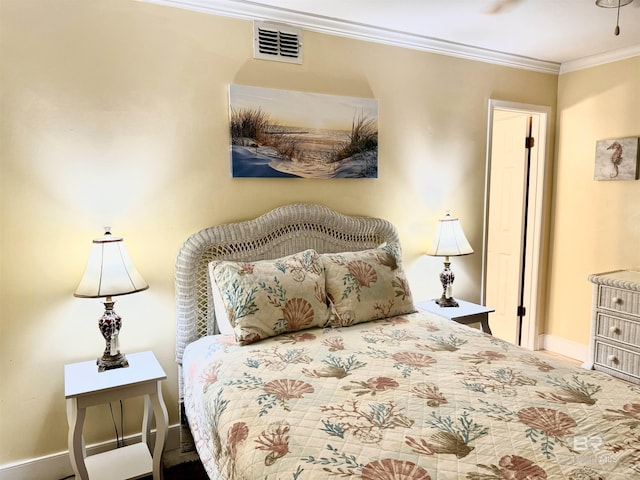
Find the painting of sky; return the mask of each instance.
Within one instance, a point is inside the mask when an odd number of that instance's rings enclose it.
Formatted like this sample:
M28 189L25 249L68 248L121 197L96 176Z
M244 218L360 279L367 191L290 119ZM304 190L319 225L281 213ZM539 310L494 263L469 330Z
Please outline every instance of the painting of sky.
M232 173L234 177L291 177L314 178L377 178L378 101L374 99L340 96L239 85L229 85Z

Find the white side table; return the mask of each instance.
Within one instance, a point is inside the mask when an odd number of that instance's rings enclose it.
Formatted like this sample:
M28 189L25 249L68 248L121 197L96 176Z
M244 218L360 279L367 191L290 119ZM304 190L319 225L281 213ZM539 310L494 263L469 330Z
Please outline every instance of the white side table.
M417 306L423 309L442 317L467 325L475 323L480 323L482 331L491 335L492 334L488 320L488 314L495 311L495 309L465 301L456 299L460 307L441 307L432 300L417 303Z
M127 355L129 367L99 372L95 360L65 365L64 370L65 392L69 427L68 442L71 461L77 479L82 480L130 479L137 478L153 473L153 480L162 480L162 454L168 429L168 417L161 390L161 382L166 378L166 374L151 351ZM82 432L87 407L124 399L143 395L145 403L142 427L142 442L87 457ZM155 419L156 429L155 445L151 456L150 436L152 411Z

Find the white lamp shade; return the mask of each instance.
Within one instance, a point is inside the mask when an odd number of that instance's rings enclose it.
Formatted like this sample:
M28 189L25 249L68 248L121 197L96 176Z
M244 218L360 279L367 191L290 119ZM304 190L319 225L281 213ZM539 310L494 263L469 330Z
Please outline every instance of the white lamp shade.
M438 256L459 256L473 253L473 250L464 233L461 225L458 219L453 217L448 212L443 218L439 219L436 231L430 246L427 250L427 255Z
M93 298L123 295L148 289L148 285L133 264L126 249L122 238L111 236L110 232L106 232L104 237L93 240L92 249L81 280L74 294L76 297Z

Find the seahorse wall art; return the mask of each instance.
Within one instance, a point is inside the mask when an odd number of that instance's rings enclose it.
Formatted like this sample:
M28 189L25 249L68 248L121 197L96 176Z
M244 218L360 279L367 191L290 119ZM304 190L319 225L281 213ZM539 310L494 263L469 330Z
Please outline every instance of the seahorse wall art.
M604 140L600 140L596 142L595 168L594 180L634 180L638 179L640 156L639 158L640 137L627 137L627 138Z

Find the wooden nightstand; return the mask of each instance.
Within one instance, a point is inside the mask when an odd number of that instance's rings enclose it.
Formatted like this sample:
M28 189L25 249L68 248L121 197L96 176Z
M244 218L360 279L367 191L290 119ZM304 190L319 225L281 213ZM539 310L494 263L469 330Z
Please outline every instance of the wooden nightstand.
M458 299L456 299L460 307L441 307L432 300L416 303L418 307L445 318L467 325L475 323L480 323L482 331L491 335L492 334L488 320L488 314L495 311L494 309Z
M151 351L138 353L128 354L129 367L98 372L95 360L65 365L64 370L65 391L69 428L68 443L71 461L76 477L81 480L120 479L138 478L153 473L153 480L162 480L162 454L168 429L168 419L167 410L162 397L161 383L167 376ZM142 442L87 457L82 432L87 407L137 396L144 396L145 404L142 427ZM152 411L156 422L156 435L152 457L150 444L151 415Z

